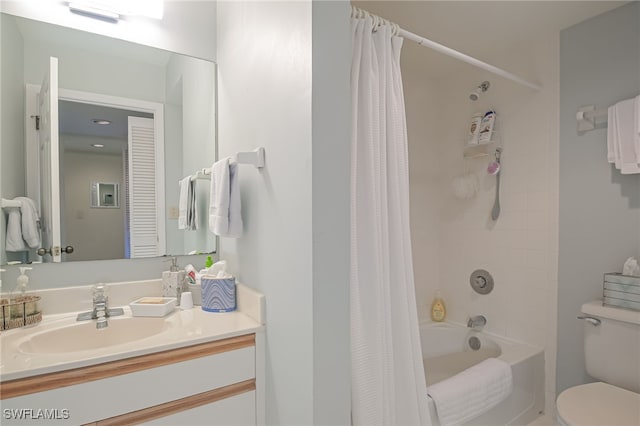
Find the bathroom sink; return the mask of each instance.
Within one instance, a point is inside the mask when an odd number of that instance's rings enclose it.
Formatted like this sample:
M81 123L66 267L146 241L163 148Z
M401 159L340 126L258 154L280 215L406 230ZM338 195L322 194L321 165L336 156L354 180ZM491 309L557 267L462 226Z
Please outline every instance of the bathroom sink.
M65 327L52 329L36 333L19 345L19 350L24 353L31 354L59 354L63 353L99 349L131 342L146 338L160 333L167 329L168 323L162 318L122 317L124 318L109 318L108 327L97 330L95 321L83 321Z

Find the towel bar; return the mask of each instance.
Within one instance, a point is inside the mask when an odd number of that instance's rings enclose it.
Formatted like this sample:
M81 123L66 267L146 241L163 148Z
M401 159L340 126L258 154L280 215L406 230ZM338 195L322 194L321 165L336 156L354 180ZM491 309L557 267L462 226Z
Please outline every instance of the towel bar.
M232 161L233 161L239 164L247 164L255 166L257 168L261 168L265 167L265 147L260 147L252 151L246 152L238 152L232 157ZM194 174L190 176L192 181L199 179L209 179L211 174L211 168L203 168Z
M233 160L240 164L249 164L253 165L257 168L263 168L265 165L265 147L260 147L250 152L238 152L233 156Z
M1 207L4 208L19 208L23 205L22 204L20 201L10 200L2 198L1 201Z

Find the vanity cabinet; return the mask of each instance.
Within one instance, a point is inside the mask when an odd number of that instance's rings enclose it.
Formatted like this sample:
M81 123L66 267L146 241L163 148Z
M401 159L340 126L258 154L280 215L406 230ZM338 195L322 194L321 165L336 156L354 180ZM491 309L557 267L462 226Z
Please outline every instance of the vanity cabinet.
M230 425L252 425L261 424L262 397L261 368L256 366L262 349L256 350L256 339L261 343L262 332L245 335L106 362L3 382L0 388L3 425L27 424L120 425L126 424L173 425L185 424Z

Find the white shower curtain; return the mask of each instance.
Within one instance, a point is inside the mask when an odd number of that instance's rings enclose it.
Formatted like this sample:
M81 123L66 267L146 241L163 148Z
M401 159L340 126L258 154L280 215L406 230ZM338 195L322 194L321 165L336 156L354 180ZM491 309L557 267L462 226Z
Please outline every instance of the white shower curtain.
M407 135L403 91L399 61L403 38L393 36L390 25L381 25L373 33L373 18L352 18L353 53L351 75L352 100L351 233L352 420L354 425L429 425L430 420L420 344L414 284L409 223L409 193Z

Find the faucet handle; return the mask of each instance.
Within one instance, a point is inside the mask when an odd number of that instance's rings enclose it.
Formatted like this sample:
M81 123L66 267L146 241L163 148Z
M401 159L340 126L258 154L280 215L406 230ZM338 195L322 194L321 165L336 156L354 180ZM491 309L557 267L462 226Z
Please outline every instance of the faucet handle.
M106 288L104 284L100 283L99 284L95 284L93 287L93 293L94 297L99 296L104 296L106 292Z
M475 316L469 317L467 325L467 327L477 330L481 329L487 324L487 320L485 316L481 315L477 315Z

